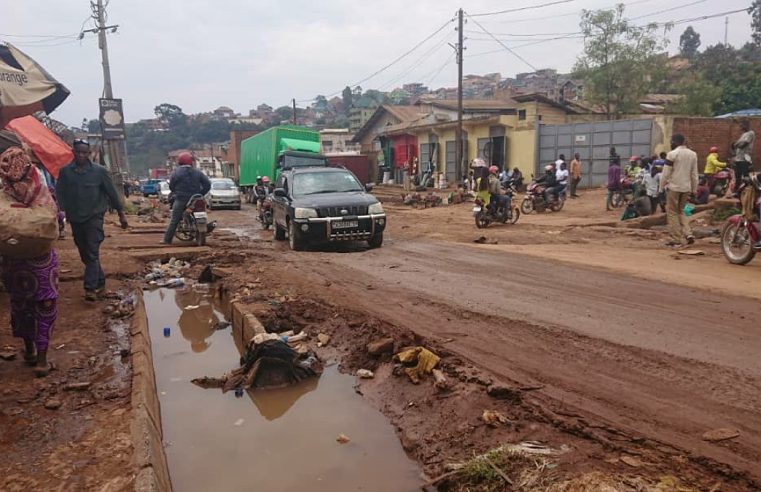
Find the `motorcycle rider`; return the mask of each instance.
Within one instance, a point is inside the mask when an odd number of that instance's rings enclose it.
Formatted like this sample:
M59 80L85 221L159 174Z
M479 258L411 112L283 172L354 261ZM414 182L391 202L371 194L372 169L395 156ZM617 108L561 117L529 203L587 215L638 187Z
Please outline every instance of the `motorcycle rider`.
M493 213L497 213L501 208L504 210L509 211L509 197L504 194L498 175L499 170L497 166L493 165L489 167L488 188L490 196L490 207Z
M252 194L252 203L258 208L261 202L265 198L266 194L266 189L264 185L262 176L257 176L254 188Z
M706 159L706 164L704 170L704 175L710 180L713 175L727 167L727 163L720 161L718 155L718 147L712 146Z
M274 184L272 183L271 182L269 177L265 176L263 178L262 176L262 181L265 193L265 198L271 195L274 191Z
M545 166L545 175L537 179L536 183L545 186L544 195L545 200L548 205L552 202L553 194L554 196L557 183L556 172L553 164L549 164Z
M204 196L211 190L211 183L208 177L201 171L193 167L193 156L188 152L182 152L178 157L178 166L171 175L169 183L170 190L174 196L174 202L172 206L170 221L161 244L171 244L173 236L187 206L188 202L193 195L199 194Z

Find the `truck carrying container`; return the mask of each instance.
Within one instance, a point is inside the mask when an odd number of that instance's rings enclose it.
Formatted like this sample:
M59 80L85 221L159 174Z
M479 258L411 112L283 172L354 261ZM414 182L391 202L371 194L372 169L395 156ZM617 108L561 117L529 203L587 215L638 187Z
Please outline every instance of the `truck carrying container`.
M240 157L239 184L244 189L255 186L257 176L267 176L274 182L281 168L305 166L327 166L327 160L320 153L320 140L318 132L304 127L286 125L272 128L241 141Z

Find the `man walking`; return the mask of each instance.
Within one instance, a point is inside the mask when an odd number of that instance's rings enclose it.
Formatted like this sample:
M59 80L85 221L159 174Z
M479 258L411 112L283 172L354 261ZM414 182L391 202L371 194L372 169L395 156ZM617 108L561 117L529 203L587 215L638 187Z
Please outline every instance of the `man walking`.
M570 184L570 196L574 199L578 197L577 192L576 194L578 184L581 180L582 172L581 167L580 154L575 152L573 159L570 164L570 175L571 179Z
M667 203L666 207L667 221L670 231L671 239L665 244L670 247L682 245L684 238L688 244L694 244L694 239L690 227L688 218L684 213L684 208L692 194L697 191L698 183L697 154L685 146L685 137L680 134L673 134L671 141L672 150L667 154L666 161L659 185L659 192L667 188Z
M174 202L172 208L171 218L163 239L161 244L170 244L190 198L196 194L206 195L209 191L211 187L211 183L208 177L201 171L193 167L193 156L188 152L183 152L178 157L178 168L171 174L169 185L170 190L174 195Z
M101 267L99 256L99 248L104 239L104 215L107 209L111 208L117 211L121 227L125 229L129 226L123 210L123 205L117 193L110 176L105 168L90 161L90 144L85 140L75 140L73 145L74 161L61 169L56 187L56 192L60 208L66 214L66 219L71 225L74 240L81 259L85 267L84 278L85 300L94 301L105 293L105 275Z

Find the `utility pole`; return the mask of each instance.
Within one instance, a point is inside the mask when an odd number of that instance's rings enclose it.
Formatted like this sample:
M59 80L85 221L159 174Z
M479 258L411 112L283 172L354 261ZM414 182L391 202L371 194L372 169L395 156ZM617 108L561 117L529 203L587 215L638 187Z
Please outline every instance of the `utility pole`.
M295 98L293 99L292 100L292 105L293 109L292 116L292 122L294 126L297 125L297 121L296 104Z
M102 65L104 81L104 87L103 96L107 99L113 99L113 91L111 77L106 30L111 29L113 33L118 26L114 25L110 26L106 26L106 18L103 0L97 0L96 2L91 1L91 7L93 11L93 17L97 23L96 28L84 31L80 35L80 39L84 36L84 32L90 32L97 33L102 57ZM105 139L104 135L105 148L108 158L108 164L112 179L119 195L123 197L123 191L121 170L126 152L124 139Z
M464 173L463 136L463 45L464 41L463 30L463 9L458 9L458 43L456 48L457 52L458 78L458 112L456 134L455 159L456 159L456 180L460 182L464 181L465 171Z
M725 24L724 43L725 48L728 44L728 32L729 16L725 17Z

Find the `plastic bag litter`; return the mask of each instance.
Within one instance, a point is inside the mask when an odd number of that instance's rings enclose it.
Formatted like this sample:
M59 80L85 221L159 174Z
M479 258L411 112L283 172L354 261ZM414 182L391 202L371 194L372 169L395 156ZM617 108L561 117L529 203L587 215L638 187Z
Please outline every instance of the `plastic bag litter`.
M418 384L420 380L421 375L430 374L440 361L440 357L431 351L421 346L404 349L395 355L394 359L409 367L405 367L404 371L414 384Z

